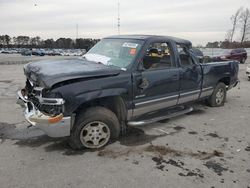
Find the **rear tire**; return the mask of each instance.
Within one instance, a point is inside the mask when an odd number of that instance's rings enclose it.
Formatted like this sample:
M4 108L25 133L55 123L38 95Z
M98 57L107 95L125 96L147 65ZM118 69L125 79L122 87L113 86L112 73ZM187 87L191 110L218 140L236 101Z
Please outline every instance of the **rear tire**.
M226 85L224 83L220 82L216 85L216 86L212 94L207 101L209 105L209 106L214 107L216 107L223 106L225 102L226 98Z
M244 64L246 60L244 57L240 62L242 64Z
M80 112L77 116L73 127L71 131L71 133L69 141L70 146L74 149L81 149L85 148L96 149L104 146L110 142L110 141L118 138L120 133L120 127L119 122L116 116L113 112L106 108L102 107L92 107L84 111Z

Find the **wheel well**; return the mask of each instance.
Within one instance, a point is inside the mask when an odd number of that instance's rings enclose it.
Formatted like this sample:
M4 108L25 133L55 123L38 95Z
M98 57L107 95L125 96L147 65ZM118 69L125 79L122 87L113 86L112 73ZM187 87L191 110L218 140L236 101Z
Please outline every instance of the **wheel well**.
M221 82L228 86L230 85L230 77L225 77L221 79L217 82Z
M114 96L110 97L105 97L92 100L87 102L80 105L74 113L76 113L77 116L81 110L82 111L90 107L97 106L101 106L106 108L110 110L115 113L120 123L124 122L126 119L127 113L126 106L122 97L118 96Z

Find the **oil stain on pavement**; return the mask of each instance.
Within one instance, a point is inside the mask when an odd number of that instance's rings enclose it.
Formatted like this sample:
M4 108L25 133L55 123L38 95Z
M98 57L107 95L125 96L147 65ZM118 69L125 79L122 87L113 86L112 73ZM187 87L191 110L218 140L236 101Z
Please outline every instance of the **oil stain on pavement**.
M228 168L223 167L221 164L214 161L207 161L204 165L209 169L213 170L217 175L221 176L223 171L228 171Z

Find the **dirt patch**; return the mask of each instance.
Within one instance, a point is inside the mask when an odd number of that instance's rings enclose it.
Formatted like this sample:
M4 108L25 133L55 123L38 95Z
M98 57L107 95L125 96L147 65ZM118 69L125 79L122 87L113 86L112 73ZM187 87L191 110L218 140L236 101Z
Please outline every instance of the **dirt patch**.
M0 122L0 134L2 139L20 140L24 140L32 138L33 138L39 137L45 134L40 130L33 126L29 127L24 121L14 124L11 124L3 122Z
M205 136L209 136L215 138L222 138L219 136L218 135L215 131L214 133L210 133L205 135Z
M204 176L200 171L199 169L191 170L184 167L185 163L179 160L178 161L171 159L167 160L163 159L160 155L159 157L152 157L152 159L156 164L156 168L162 171L168 171L168 170L164 168L168 165L171 165L176 167L179 168L185 172L183 173L179 173L180 176L196 176L202 178L204 178Z
M184 163L180 161L176 161L172 159L169 159L168 161L162 158L164 157L160 156L157 156L159 157L154 156L156 157L152 157L152 160L156 163L157 167L161 166L162 170L164 168L166 164L170 164L171 165L179 168L184 169Z
M145 146L144 151L149 152L151 152L158 155L164 155L181 156L185 156L194 157L198 159L205 160L209 159L216 156L217 157L222 157L223 155L223 153L219 151L215 150L214 151L210 153L211 152L204 152L199 151L195 153L196 152L192 152L177 150L164 146L160 146L150 145L146 147Z
M213 157L222 157L223 155L223 153L216 150L215 150L212 152L201 152L199 151L195 153L195 152L182 151L173 149L169 147L156 145L148 145L150 146L140 147L134 147L128 148L121 150L116 149L118 150L105 149L99 150L97 155L101 157L106 157L116 159L114 158L123 157L127 157L131 154L137 154L141 155L144 152L149 152L154 154L154 155L162 157L163 156L169 156L174 157L187 156L196 158L201 160L205 160L209 159Z
M204 175L200 173L191 171L189 171L189 172L185 174L184 173L180 173L177 175L182 176L197 176L201 178L204 178Z
M55 138L51 138L45 135L41 135L43 136L39 136L34 138L22 139L15 142L15 145L18 145L20 147L30 147L34 148L42 146L50 143L56 140Z
M128 128L126 134L119 139L119 141L121 145L130 146L136 146L143 145L147 143L151 143L154 140L158 138L167 136L167 134L155 135L149 135L145 134L145 133L142 129L136 128Z
M49 152L54 151L63 151L64 156L65 155L72 155L81 154L89 150L85 150L81 151L73 150L68 146L67 138L55 138L47 137L49 136L43 134L43 132L34 127L24 127L20 129L16 128L16 124L10 124L2 122L0 122L0 144L4 142L7 138L8 139L16 141L14 144L19 146L20 147L30 147L34 148L38 147L45 146L45 151Z
M119 151L118 150L114 151L109 149L104 149L100 151L99 151L97 155L101 157L106 157L114 159L117 159L115 158L126 156L126 158L129 154L134 153L142 153L142 151L140 152L140 151L135 149L129 148L130 149L126 149Z
M184 127L180 126L176 126L172 128L175 130L180 131L186 128Z
M4 123L6 122L0 122L0 143L3 143L7 138L8 140L8 137L9 133L13 131L16 127L14 124Z
M193 135L198 134L196 131L189 131L188 133Z
M0 80L0 83L7 83L7 84L12 82L12 80Z
M245 151L250 151L250 146L247 146L245 149Z
M215 161L207 161L204 165L209 169L213 170L217 175L221 176L223 171L228 171L228 168L223 167L220 163L216 163Z
M71 148L68 142L68 139L66 138L61 138L63 139L58 139L58 141L55 141L45 147L45 150L46 152L61 151L63 155L69 156L76 155L83 155L84 153L91 152L95 152L96 150L92 149L94 150L87 149L75 150Z
M150 145L146 147L145 146L144 151L149 152L150 152L160 155L164 155L171 154L177 156L181 156L182 154L182 152L178 151L168 147L164 146L152 145Z

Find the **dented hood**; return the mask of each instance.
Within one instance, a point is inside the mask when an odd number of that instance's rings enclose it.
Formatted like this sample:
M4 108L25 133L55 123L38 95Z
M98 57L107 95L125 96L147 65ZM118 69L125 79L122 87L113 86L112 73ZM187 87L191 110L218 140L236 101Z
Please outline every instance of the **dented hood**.
M72 59L68 60L50 60L34 62L24 65L24 72L28 79L35 83L37 85L48 88L52 87L54 84L65 81L70 80L84 78L97 77L106 76L110 76L119 74L121 70L117 67L108 66L98 63L88 61L85 59Z

